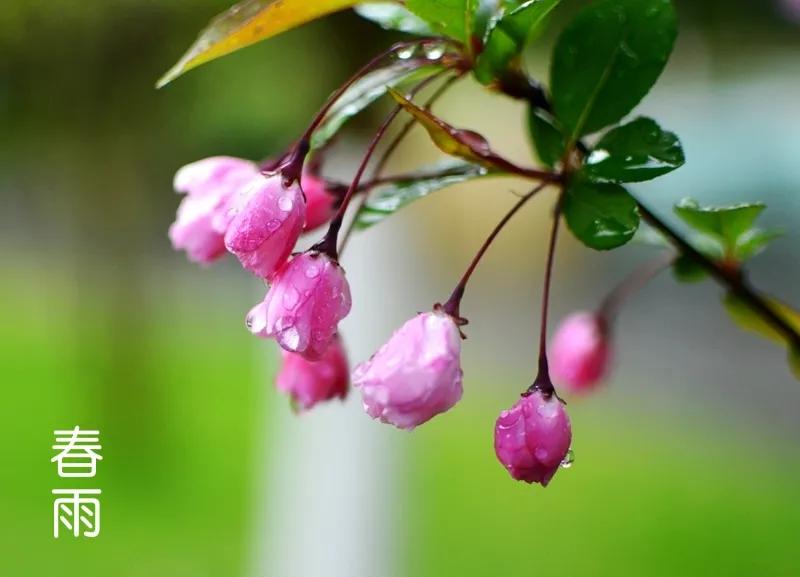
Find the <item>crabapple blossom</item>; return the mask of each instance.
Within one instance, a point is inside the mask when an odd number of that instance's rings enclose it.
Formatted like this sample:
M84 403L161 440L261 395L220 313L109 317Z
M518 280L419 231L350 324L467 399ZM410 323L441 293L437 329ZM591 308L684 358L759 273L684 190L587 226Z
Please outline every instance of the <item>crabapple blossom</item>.
M247 318L247 325L252 333L265 337L274 337L285 350L300 354L307 359L314 360L321 358L336 334L338 323L349 313L351 306L351 295L344 271L339 264L326 255L315 252L306 252L294 256L273 275L271 286L263 301L251 310Z
M190 261L208 264L220 258L225 252L224 236L230 220L229 209L231 199L258 176L258 168L256 164L246 160L232 157L219 156L208 158L188 164L177 171L174 180L174 187L177 192L186 194L178 209L176 221L170 226L169 237L175 250L185 250Z
M301 180L302 188L305 196L306 204L306 219L304 231L308 232L318 228L331 220L336 212L336 205L337 197L329 192L324 180L316 176L309 173L304 173Z
M233 201L231 213L232 217L225 236L225 246L232 253L236 255L245 269L262 278L269 278L289 257L305 224L306 207L300 185L296 182L286 186L281 173L271 173L253 181L250 186L236 197Z
M511 409L502 412L496 421L494 444L497 457L514 479L546 486L564 461L569 451L571 442L571 425L567 414L562 404L555 394L546 394L538 389L523 395Z
M336 335L321 357L315 361L310 361L299 354L286 351L282 351L282 365L276 379L276 385L277 389L289 395L300 410L308 410L318 403L329 399L346 397L349 383L349 367L345 350L340 338Z
M587 312L577 312L566 318L556 332L551 346L550 357L550 367L554 379L572 392L586 392L600 383L607 374L610 366L612 349L609 339L607 322L598 314Z
M353 373L353 385L361 390L364 409L372 418L409 430L452 408L462 397L462 371L460 365L461 336L456 321L452 317L439 309L416 316L408 321L367 361L359 365Z

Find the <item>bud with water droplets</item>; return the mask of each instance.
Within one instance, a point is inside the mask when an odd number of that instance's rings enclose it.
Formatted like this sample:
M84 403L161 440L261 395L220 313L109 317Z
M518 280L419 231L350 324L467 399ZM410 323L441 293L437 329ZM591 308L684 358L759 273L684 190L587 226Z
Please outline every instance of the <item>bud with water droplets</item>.
M551 346L550 363L553 378L573 393L587 392L602 382L609 370L611 359L611 347L607 321L600 315L587 312L579 312L571 315L564 320L556 332Z
M176 174L174 180L174 190L187 194L178 208L176 221L169 228L169 237L175 250L185 250L189 259L194 262L209 264L225 254L224 236L230 220L229 211L230 203L236 194L247 187L259 174L256 164L243 159L221 156L208 158L183 166Z
M332 219L336 212L337 196L331 193L328 189L324 180L306 172L302 177L302 188L305 195L306 205L306 219L304 231L306 232L311 231L327 223Z
M562 464L571 464L570 448L571 442L571 425L567 414L561 402L555 394L547 394L535 389L531 392L527 393L509 410L503 411L496 421L494 445L497 457L514 479L546 486Z
M342 399L346 398L349 381L349 367L345 350L340 338L336 335L321 357L315 361L311 361L296 353L282 351L282 365L276 379L276 385L277 389L289 395L296 406L301 410L308 410L318 403L338 397Z
M351 295L344 271L339 264L326 255L315 252L306 252L294 256L275 273L264 301L252 309L247 318L247 325L251 332L260 336L275 338L282 348L290 352L298 353L310 360L320 359L336 335L338 323L349 313L351 306Z
M295 182L287 186L281 174L273 173L256 180L233 201L232 218L225 235L225 245L230 252L237 256L243 267L261 278L269 278L284 263L291 253L305 224L305 203L300 185Z
M353 385L361 390L364 408L371 417L403 429L411 429L450 409L459 401L462 395L462 371L460 367L461 337L457 322L452 317L441 310L420 314L408 321L367 361L358 366L353 373Z

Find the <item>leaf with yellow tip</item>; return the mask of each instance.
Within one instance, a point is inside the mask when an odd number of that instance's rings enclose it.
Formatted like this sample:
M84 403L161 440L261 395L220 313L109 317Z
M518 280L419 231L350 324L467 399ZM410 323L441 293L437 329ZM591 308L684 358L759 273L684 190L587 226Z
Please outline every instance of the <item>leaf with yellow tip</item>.
M348 8L358 4L360 0L244 0L214 18L200 34L192 46L170 70L158 80L156 87L160 88L189 70L210 61L334 12Z

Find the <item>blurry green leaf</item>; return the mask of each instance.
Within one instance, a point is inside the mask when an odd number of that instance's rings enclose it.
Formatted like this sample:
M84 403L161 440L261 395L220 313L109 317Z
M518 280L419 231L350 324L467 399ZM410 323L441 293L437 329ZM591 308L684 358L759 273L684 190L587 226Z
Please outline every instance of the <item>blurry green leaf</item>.
M589 247L599 250L609 250L625 244L634 236L639 224L639 216L636 202L622 186L609 183L593 183L582 179L570 183L563 200L563 211L567 224L575 236Z
M790 369L795 377L796 379L800 380L800 350L793 348L789 350L789 361Z
M455 184L491 174L485 167L461 161L448 160L433 167L427 171L421 172L419 176L414 176L380 187L372 196L356 217L356 225L362 229L367 228L383 220L398 210L419 199L433 192ZM425 176L426 173L432 176Z
M484 47L476 62L475 73L477 79L487 85L503 74L521 53L527 43L540 33L549 14L559 4L561 0L505 0L502 4L499 12L495 18L490 20L484 39Z
M443 34L462 42L467 42L469 33L467 26L471 18L471 0L407 0L405 4L409 10L431 25L431 27Z
M441 68L435 65L415 69L408 62L398 61L387 67L375 70L364 76L345 91L332 107L321 124L312 135L311 145L312 149L317 149L329 141L347 121L385 94L388 88L417 82L438 72Z
M614 182L639 182L652 179L676 169L683 165L685 161L684 154L679 140L675 134L661 129L656 122L648 118L637 118L636 120L611 130L600 141L586 159L584 172L593 179Z
M784 235L783 231L774 229L770 230L764 230L756 228L752 228L740 236L737 241L734 253L737 260L744 261L755 256L764 250L769 243Z
M385 29L390 30L397 30L405 33L426 36L434 35L429 24L411 12L406 8L394 2L371 2L356 6L355 11L362 17L378 24Z
M708 278L708 274L704 268L695 260L685 255L680 255L675 261L672 268L675 278L681 282L690 283L699 282Z
M359 0L244 0L214 18L180 60L157 82L156 86L160 88L187 71L212 60L334 12L354 6Z
M396 90L389 88L388 90L392 97L425 128L434 144L442 151L447 154L502 171L515 168L506 160L493 152L489 144L483 136L471 130L456 129L434 115L428 110L420 107L408 100Z
M551 64L551 88L555 114L573 140L617 122L631 111L649 91L661 73L670 55L677 32L677 19L671 0L597 0L581 11L564 30L557 42Z
M566 149L565 139L561 131L556 125L556 121L550 114L539 108L532 106L528 108L528 128L536 151L540 161L549 167L555 166L562 158Z

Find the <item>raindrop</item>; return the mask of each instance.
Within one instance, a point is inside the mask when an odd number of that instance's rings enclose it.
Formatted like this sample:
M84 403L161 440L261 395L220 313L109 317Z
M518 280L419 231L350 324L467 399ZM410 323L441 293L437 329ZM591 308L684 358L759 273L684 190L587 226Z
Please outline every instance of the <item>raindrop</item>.
M310 266L312 267L307 268L305 272L305 276L310 279L312 279L318 277L320 272L319 267L315 266Z
M291 211L293 207L293 202L292 198L288 195L284 195L279 198L278 205L281 211L287 212Z
M272 219L267 223L267 227L270 232L273 232L280 228L280 221L276 219Z
M408 47L397 51L396 55L398 59L405 60L409 59L414 56L415 52L415 47Z
M561 462L560 467L566 469L572 467L574 460L574 451L570 448L564 458Z
M444 49L442 45L434 45L425 48L424 52L427 59L432 60L439 60L444 54Z

